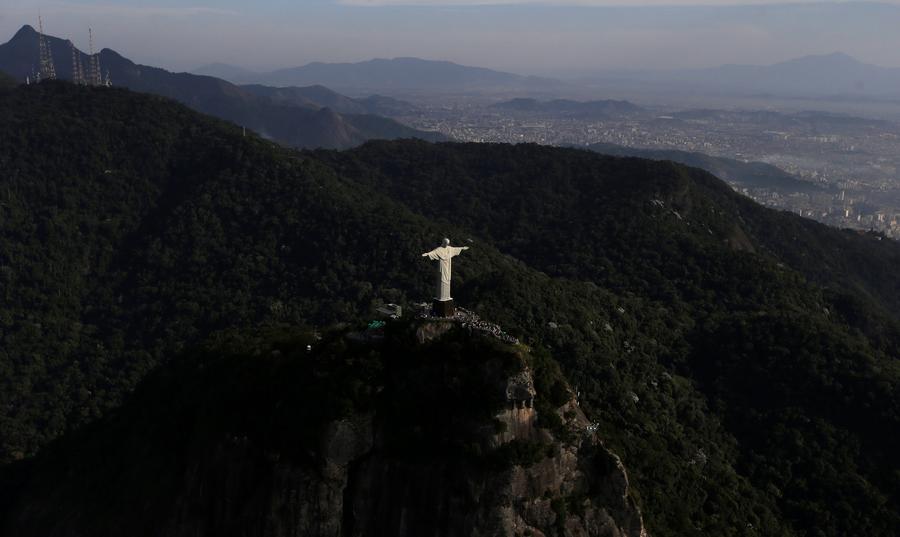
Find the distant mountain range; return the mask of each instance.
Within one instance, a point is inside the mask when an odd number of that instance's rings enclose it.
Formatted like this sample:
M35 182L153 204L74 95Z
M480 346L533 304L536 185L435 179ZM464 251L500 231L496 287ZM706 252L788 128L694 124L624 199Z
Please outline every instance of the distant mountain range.
M432 61L414 58L376 59L355 63L311 63L303 66L266 72L256 72L220 62L197 68L193 73L219 77L240 84L263 84L281 86L323 85L350 93L419 91L438 92L513 92L517 91L550 92L582 87L605 88L633 88L750 96L773 96L819 98L826 97L900 97L900 69L867 64L843 53L807 56L767 66L747 65L727 65L704 69L660 70L608 70L570 83L548 78L523 76L484 68L465 66L445 61Z
M584 118L599 118L632 114L642 112L643 108L627 101L617 100L603 100L582 102L564 99L559 99L548 101L541 101L530 98L518 98L498 103L492 107L507 111L568 116L574 116Z
M843 53L837 52L831 54L807 56L768 66L740 65L727 65L706 69L660 71L607 71L582 80L583 84L625 86L636 84L653 84L683 91L694 91L744 95L767 95L815 97L843 95L900 96L900 69L881 67L864 63Z
M404 116L420 113L420 109L411 103L385 96L375 95L359 99L351 98L320 85L301 87L294 86L286 87L274 87L255 84L241 86L242 89L255 95L269 99L279 104L315 108L328 107L342 114L371 114L385 116Z
M553 79L520 75L478 67L466 66L447 61L435 61L416 58L395 58L391 59L376 59L355 63L325 63L317 62L298 67L282 69L263 73L255 73L239 67L218 63L197 68L194 73L216 76L238 83L256 83L281 86L323 85L343 91L355 92L416 91L444 92L491 91L541 91L563 87L564 83Z
M348 148L372 139L419 138L435 141L444 139L443 135L415 130L388 118L371 115L371 111L378 108L378 100L356 102L323 87L299 88L277 92L262 87L244 88L218 78L185 73L172 73L163 69L136 64L112 50L104 49L99 53L102 72L108 73L115 85L175 99L201 112L234 122L281 143L297 147ZM38 33L27 24L8 42L0 46L0 69L23 82L36 66L39 56ZM55 62L57 75L63 79L72 79L72 52L69 41L46 35ZM88 55L76 50L83 65L87 65Z
M256 72L237 66L221 63L210 64L196 69L194 73L222 78L238 84L262 84L280 86L322 85L353 94L372 92L525 92L545 93L562 92L574 89L634 89L723 95L822 98L900 98L900 68L888 68L864 63L844 53L836 52L831 54L811 55L767 66L730 64L707 69L655 70L609 70L571 81L519 75L444 61L433 61L415 58L376 59L354 63L329 63L315 62L303 66L266 72ZM529 104L522 100L516 106Z

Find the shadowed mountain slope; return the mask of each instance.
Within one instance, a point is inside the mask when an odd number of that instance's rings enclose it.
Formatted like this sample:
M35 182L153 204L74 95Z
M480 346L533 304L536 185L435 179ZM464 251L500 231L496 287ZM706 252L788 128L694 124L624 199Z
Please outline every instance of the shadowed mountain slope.
M242 89L280 104L312 108L328 107L342 114L370 114L390 117L394 116L414 114L418 113L418 108L408 102L383 96L375 95L360 99L352 99L322 86L294 87L274 87L258 85L244 85Z
M150 376L122 408L78 434L56 443L26 468L18 468L14 514L1 527L18 535L121 535L324 536L342 535L411 537L436 533L449 536L542 534L555 536L563 527L583 535L644 536L641 515L630 492L626 470L594 433L584 432L588 423L550 358L443 322L397 321L378 331L378 342L365 342L360 334L337 329L318 337L308 330L286 327L255 332L230 332ZM418 334L444 332L438 339L422 342Z
M12 77L4 72L0 71L0 88L9 88L15 86L18 82Z
M757 206L705 172L675 164L530 145L430 144L412 141L370 143L350 152L289 150L163 99L112 88L85 88L53 83L1 91L0 102L0 277L3 302L0 308L0 429L4 528L11 536L28 512L62 517L64 488L55 476L31 482L33 463L65 469L71 448L41 450L56 437L66 446L107 444L82 426L109 414L151 372L222 332L340 323L363 327L381 302L408 304L428 299L433 291L433 268L420 255L445 235L472 247L454 263L454 296L460 303L499 324L564 372L596 434L623 459L651 535L897 535L900 480L894 471L900 425L896 270L900 246L877 236L844 232ZM583 503L575 492L552 510L575 513ZM30 482L33 505L16 505L22 482ZM228 417L213 403L203 418L228 425ZM456 384L455 375L437 376L421 385ZM97 505L82 521L105 514ZM165 473L184 459L163 461ZM553 375L535 370L536 384Z
M747 188L764 188L788 192L824 192L826 187L799 178L773 165L761 162L744 162L733 159L712 156L701 153L673 150L642 149L602 143L588 145L587 148L602 154L625 157L634 157L658 160L666 160L705 170L719 178L737 186Z

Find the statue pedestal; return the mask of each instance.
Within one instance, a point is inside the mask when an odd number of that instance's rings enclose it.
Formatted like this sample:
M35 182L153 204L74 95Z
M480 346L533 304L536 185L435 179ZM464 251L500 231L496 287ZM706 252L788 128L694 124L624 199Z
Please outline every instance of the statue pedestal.
M444 318L453 317L455 313L454 301L452 299L444 301L434 299L432 306L432 315L436 317L440 317Z

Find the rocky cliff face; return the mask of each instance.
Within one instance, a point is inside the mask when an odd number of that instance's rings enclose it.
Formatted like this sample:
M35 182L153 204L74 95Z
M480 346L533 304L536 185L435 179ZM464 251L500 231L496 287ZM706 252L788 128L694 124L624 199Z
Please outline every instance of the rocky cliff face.
M212 535L349 537L378 536L619 536L640 537L646 535L639 510L629 494L627 475L618 457L605 448L572 397L560 406L547 406L536 384L528 353L523 347L504 345L444 323L440 326L419 326L418 334L432 334L432 339L416 344L419 352L406 359L397 358L388 344L382 351L385 366L384 385L375 387L381 402L368 411L355 411L324 424L305 453L277 446L263 434L220 433L211 444L196 448L202 455L167 461L179 469L166 468L160 476L172 476L171 496L146 498L146 505L122 507L123 512L110 516L102 511L119 509L115 504L97 507L98 499L89 500L89 509L68 497L61 503L42 501L34 487L5 524L8 535L157 535L184 537ZM448 388L430 385L419 380L440 377ZM309 425L299 421L288 426L302 428ZM410 400L422 406L410 410Z
M502 535L647 536L639 508L630 496L627 473L619 458L605 447L573 397L554 411L562 422L561 427L565 441L555 437L549 430L539 427L539 417L534 407L534 399L539 396L534 387L532 371L526 366L522 371L509 379L506 392L509 405L498 417L506 426L505 431L494 436L499 446L512 442L536 442L553 447L542 459L531 465L515 465L503 476L505 496L510 505L499 508L503 513Z

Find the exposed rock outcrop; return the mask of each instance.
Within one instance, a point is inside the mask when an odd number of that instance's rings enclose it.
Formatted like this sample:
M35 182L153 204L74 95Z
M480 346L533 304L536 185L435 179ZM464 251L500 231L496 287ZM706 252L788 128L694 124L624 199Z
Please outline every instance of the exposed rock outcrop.
M514 440L527 441L537 440L535 432L535 423L537 415L534 406L534 399L537 393L535 389L531 370L526 366L522 371L508 379L506 390L507 407L495 418L502 423L501 432L496 433L493 445L498 446Z
M526 368L510 380L507 391L511 406L501 414L500 419L512 427L500 435L503 442L536 440L554 446L547 456L530 466L516 465L509 471L507 489L510 504L505 510L503 535L626 536L643 537L647 535L639 508L630 496L627 473L619 457L606 448L573 398L556 410L569 441L562 442L547 430L534 427L538 417L532 403L536 393L530 369Z
M382 349L385 385L372 388L379 401L367 412L355 411L316 428L317 443L299 451L294 443L272 439L270 431L284 438L284 423L278 419L272 426L254 426L250 434L221 434L210 444L209 437L194 433L182 459L159 458L160 491L146 491L146 505L126 504L128 479L108 483L111 491L90 489L81 499L70 496L81 488L81 477L64 477L57 493L63 500L57 503L41 498L40 478L4 525L5 534L18 536L157 535L183 537L212 535L254 537L362 537L388 535L399 537L557 536L645 537L641 514L629 493L627 473L618 457L605 448L573 397L555 409L538 389L527 348L504 344L488 336L472 335L447 323L430 327L414 326L409 339L423 341L409 356L400 356L408 347L391 346L391 337ZM271 399L281 405L287 400L279 394ZM268 417L254 413L250 416L264 422ZM287 426L301 428L308 425L299 421ZM126 493L117 501L117 489ZM437 384L422 379L440 378Z

